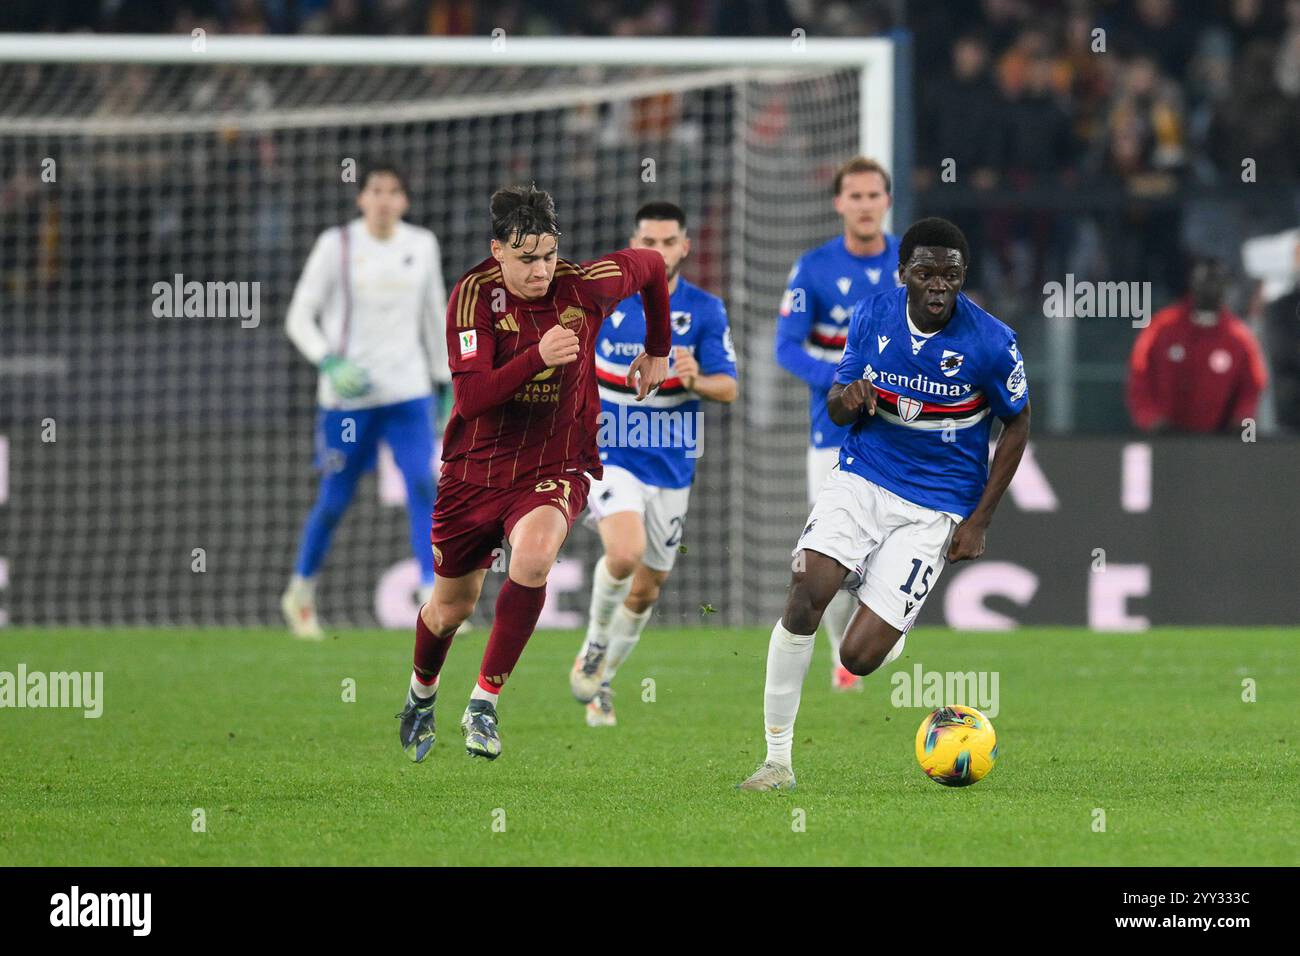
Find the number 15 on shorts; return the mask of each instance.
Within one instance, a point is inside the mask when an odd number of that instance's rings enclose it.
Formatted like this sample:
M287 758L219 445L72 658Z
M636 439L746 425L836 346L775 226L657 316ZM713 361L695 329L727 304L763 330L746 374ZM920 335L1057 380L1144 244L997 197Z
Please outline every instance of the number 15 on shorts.
M912 569L905 583L900 586L899 590L909 595L919 602L928 594L930 584L929 580L933 570L932 566L923 564L921 559L913 558L912 563ZM913 593L912 589L924 565L924 574L920 576L921 591Z

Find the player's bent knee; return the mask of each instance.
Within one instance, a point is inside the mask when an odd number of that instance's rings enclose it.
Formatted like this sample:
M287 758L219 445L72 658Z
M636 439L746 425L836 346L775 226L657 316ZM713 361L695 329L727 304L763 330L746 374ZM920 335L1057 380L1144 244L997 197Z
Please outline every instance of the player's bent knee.
M611 576L619 580L625 579L634 572L643 557L644 549L639 550L632 548L616 548L605 551L605 563L606 569Z
M653 606L658 600L662 589L656 585L644 588L633 588L626 601L628 608L635 613L642 613L647 609Z
M846 641L840 646L840 657L842 665L851 673L857 676L865 676L875 671L879 666L885 654L877 653L866 647L853 647Z
M543 570L537 567L526 567L518 569L512 569L509 574L510 579L516 583L525 587L534 588L543 587L546 583L549 569Z
M435 633L438 622L437 615L433 601L429 600L424 603L420 609L419 615L425 626Z
M851 633L846 635L840 647L841 662L846 669L858 676L865 676L880 668L902 636L891 629L887 632L873 633L864 638L856 637Z
M797 634L810 634L816 631L827 602L819 602L814 594L810 585L802 581L797 581L790 590L783 619L788 630Z
M424 605L421 611L421 616L425 624L432 633L440 635L456 628L469 617L473 609L473 604L464 602L440 602L432 600Z
M510 578L527 587L540 587L545 583L550 570L554 564L559 550L543 547L527 548L529 547L518 547L512 552L509 573Z

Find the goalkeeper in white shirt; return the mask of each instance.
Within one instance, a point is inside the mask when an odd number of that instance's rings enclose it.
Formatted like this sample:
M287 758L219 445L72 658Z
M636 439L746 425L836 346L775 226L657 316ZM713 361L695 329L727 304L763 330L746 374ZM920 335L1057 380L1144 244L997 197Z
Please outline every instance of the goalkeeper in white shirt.
M359 218L321 233L311 251L289 307L285 331L305 358L319 369L316 464L322 475L318 497L303 529L296 566L280 605L294 636L319 639L323 633L316 614L315 583L334 530L349 505L360 476L374 466L380 439L389 446L407 488L411 544L420 568L422 601L432 592L435 569L429 531L435 495L433 383L450 383L444 332L446 297L437 239L431 231L401 221L409 206L404 178L393 166L384 164L368 167L360 179Z

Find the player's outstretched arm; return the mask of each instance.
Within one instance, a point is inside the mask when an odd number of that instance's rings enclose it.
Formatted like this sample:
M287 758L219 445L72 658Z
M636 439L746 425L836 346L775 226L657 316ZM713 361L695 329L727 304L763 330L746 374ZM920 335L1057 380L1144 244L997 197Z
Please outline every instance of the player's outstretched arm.
M1027 400L1024 407L1015 417L1003 420L1005 426L998 441L986 486L976 509L955 531L947 554L947 561L954 562L977 558L983 553L985 546L985 533L991 521L992 516L1017 469L1026 447L1030 428L1030 405Z
M627 248L583 264L585 272L581 285L584 293L591 298L603 317L608 315L621 300L638 293L642 295L646 324L645 355L666 359L670 351L672 334L666 269L662 255L651 249Z
M858 379L846 384L836 384L832 386L827 398L827 409L832 420L836 425L845 426L854 424L865 410L868 415L874 415L876 408L876 395L874 387L868 379Z
M669 354L672 336L666 269L662 255L653 250L629 248L612 253L602 259L584 264L583 289L594 301L602 316L608 315L620 300L641 292L647 329L644 350L631 364L626 379L627 384L638 389L638 401L642 400L667 378Z
M651 358L663 359L664 379L667 373L667 358L671 349L672 332L666 267L663 258L658 252L648 249L625 249L615 255L628 259L630 266L626 293L614 301L620 301L628 295L639 292L643 300L646 331L643 354ZM660 378L652 383L650 388L656 387L664 380Z
M628 262L629 268L625 280L627 293L639 292L642 297L646 326L644 350L630 365L626 379L627 385L637 387L637 401L643 400L667 379L672 335L666 268L662 256L654 250L638 249L626 249L614 254Z

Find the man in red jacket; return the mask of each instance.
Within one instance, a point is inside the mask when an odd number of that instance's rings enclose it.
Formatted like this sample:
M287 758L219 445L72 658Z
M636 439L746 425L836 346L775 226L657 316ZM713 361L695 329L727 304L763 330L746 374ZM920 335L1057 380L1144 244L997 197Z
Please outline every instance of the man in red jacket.
M1158 312L1136 340L1130 360L1127 401L1135 425L1145 431L1221 432L1241 429L1243 419L1253 417L1267 378L1265 361L1257 341L1248 326L1222 305L1228 276L1222 260L1199 257L1193 265L1188 296Z
M626 379L641 401L666 379L671 338L668 283L664 259L656 250L626 249L583 264L558 258L559 231L552 197L533 187L508 187L492 195L492 255L460 278L448 302L446 329L455 403L443 442L443 464L430 532L437 575L432 596L417 618L414 668L400 726L401 747L413 761L423 760L434 742L434 706L440 672L457 628L473 611L494 552L505 536L512 547L507 577L497 597L493 625L461 727L469 755L494 759L501 753L496 701L531 635L544 603L547 576L572 525L585 506L590 477L599 479L603 472L597 445L598 396L594 344L603 321L621 300L640 292L646 308L645 350L632 363Z

